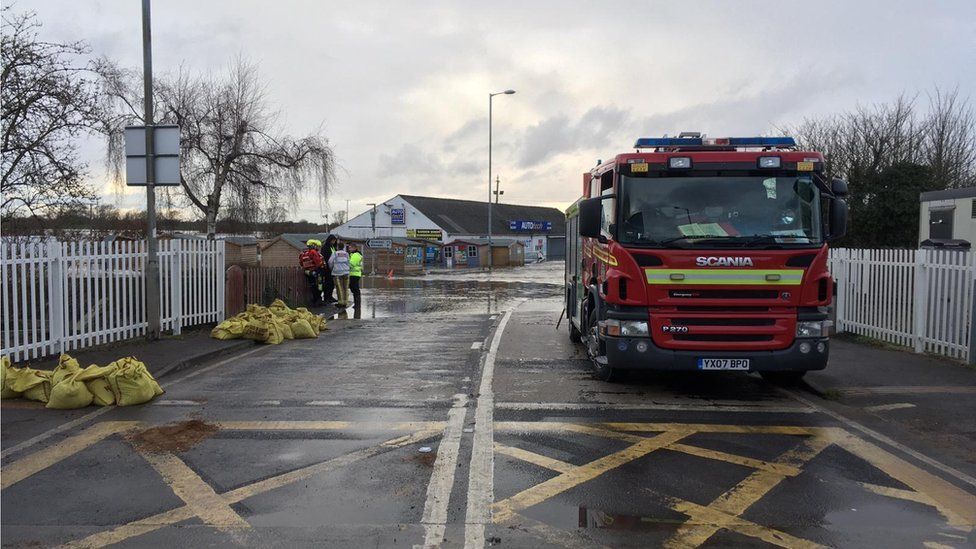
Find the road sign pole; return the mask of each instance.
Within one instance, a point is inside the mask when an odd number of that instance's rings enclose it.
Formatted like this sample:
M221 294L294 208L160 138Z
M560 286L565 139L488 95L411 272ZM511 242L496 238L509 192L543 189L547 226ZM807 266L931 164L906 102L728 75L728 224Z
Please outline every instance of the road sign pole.
M153 103L153 89L150 8L150 0L142 0L142 11L144 76L144 114L146 149L147 216L147 259L145 264L146 312L148 325L147 340L158 340L161 331L159 274L158 253L156 235L155 188L153 126L154 122Z

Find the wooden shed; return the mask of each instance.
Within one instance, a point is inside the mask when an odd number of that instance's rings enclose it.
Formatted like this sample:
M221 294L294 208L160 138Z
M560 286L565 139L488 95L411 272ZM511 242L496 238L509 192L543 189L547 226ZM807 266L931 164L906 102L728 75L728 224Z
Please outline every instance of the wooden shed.
M223 239L225 243L225 265L255 266L258 265L258 242L256 238L252 236L228 236Z
M316 239L325 242L329 233L312 233L308 234L292 233L285 233L273 239L260 249L260 265L264 267L290 267L299 265L298 260L299 254L306 249L306 242L310 239Z
M466 238L464 239L456 239L443 245L441 251L442 265L449 268L482 267L488 267L489 244L487 238ZM492 265L498 267L519 266L524 265L524 244L516 239L508 238L493 238L491 243Z

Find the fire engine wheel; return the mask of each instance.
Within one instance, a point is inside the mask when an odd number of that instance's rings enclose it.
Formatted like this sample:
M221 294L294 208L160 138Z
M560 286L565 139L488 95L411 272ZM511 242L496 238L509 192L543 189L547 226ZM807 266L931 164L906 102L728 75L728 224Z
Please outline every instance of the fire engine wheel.
M575 326L572 322L572 320L568 321L569 327L569 338L571 342L576 343L580 343L582 340L582 333Z
M773 384L790 386L800 384L806 372L804 371L773 371L771 372L760 372L760 375L767 381Z
M593 365L593 377L598 380L602 381L611 382L617 380L621 375L620 370L612 368L607 362L605 348L605 344L599 339L597 323L595 320L589 323L585 344L587 351Z

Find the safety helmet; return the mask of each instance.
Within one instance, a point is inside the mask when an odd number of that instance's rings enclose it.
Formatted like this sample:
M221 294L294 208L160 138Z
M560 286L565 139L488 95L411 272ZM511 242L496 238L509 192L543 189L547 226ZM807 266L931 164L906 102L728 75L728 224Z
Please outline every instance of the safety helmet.
M309 247L321 247L322 244L320 240L314 239L309 239L305 244Z

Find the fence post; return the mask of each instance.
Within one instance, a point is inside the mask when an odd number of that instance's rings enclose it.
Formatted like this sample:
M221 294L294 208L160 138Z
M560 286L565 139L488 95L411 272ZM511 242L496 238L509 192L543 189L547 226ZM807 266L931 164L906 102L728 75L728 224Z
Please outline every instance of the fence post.
M49 241L47 255L49 259L48 284L50 331L50 339L57 347L59 354L63 354L66 350L65 345L65 301L64 297L65 273L62 255L62 243L55 241Z
M922 248L916 251L915 270L915 278L913 302L913 321L914 351L919 354L925 351L925 337L927 330L929 282L929 270L928 266L929 250Z
M181 334L182 322L182 314L183 294L182 289L183 273L182 264L183 266L182 255L183 243L181 239L175 238L170 240L171 254L169 257L170 289L169 295L170 301L170 309L172 313L172 332L175 336Z
M217 315L216 322L222 322L226 317L225 288L226 290L226 265L225 261L226 245L226 240L217 241L217 250L216 267L214 272L216 289L216 307Z
M834 329L835 333L841 333L845 331L845 319L846 293L845 289L848 281L847 270L847 249L840 248L830 251L835 252L835 260L836 272L832 273L834 277L834 298L833 302L834 322Z

